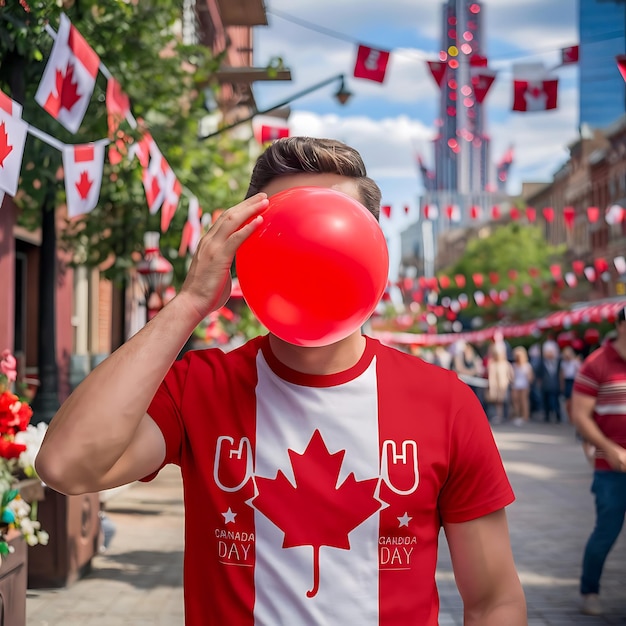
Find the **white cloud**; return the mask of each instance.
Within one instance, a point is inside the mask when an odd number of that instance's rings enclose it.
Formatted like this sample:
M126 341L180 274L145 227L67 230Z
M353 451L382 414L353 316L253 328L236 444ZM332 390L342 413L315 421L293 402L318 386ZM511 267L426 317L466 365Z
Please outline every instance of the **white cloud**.
M328 86L292 103L291 134L334 137L354 146L361 152L370 173L380 184L385 202L394 206L415 205L422 186L415 162L415 151L419 151L429 164L433 162L431 142L435 132L434 121L438 114L439 92L424 61L437 58L441 36L443 2L430 0L388 0L384 3L372 0L300 0L273 0L268 5L269 27L255 30L255 54L258 64L266 63L272 55L280 55L292 72L293 82L284 84L254 84L258 107L263 108L336 74L345 73L353 98L345 108L335 105L332 96L338 85ZM548 181L568 156L567 146L577 138L578 103L576 67L555 70L561 81L559 89L559 106L557 111L525 114L512 112L512 66L519 61L542 61L549 67L558 65L561 48L577 42L577 0L485 0L482 4L484 47L498 76L486 100L487 132L491 139L491 153L493 163L513 144L516 158L510 172L509 193L519 193L522 181ZM387 76L383 85L352 78L357 42L392 51ZM336 37L291 23L277 16L281 12L341 35Z

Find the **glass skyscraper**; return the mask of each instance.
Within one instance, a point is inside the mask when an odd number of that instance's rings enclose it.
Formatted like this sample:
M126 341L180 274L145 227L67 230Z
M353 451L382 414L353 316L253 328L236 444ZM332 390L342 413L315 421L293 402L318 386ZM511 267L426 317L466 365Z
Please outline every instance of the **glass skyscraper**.
M579 72L579 125L587 124L594 128L604 128L614 122L626 112L626 82L619 72L616 62L617 55L626 53L626 0L579 0L579 39L580 49Z

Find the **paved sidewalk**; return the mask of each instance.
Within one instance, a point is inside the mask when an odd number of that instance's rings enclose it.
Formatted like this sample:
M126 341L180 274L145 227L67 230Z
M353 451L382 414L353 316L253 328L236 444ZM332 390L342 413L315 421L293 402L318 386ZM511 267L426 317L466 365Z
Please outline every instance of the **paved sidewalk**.
M532 422L521 427L505 424L493 426L495 436L517 498L507 511L513 548L519 574L526 593L530 626L626 625L626 529L619 538L606 563L602 581L602 597L607 613L602 617L583 616L579 612L579 577L583 550L594 523L594 503L590 488L592 471L570 424L546 424L542 422ZM441 626L462 626L461 603L453 581L446 545L442 541L440 565L438 576L441 600Z
M152 483L136 483L122 491L107 503L107 514L116 526L116 533L108 550L93 559L91 573L68 588L51 590L29 590L27 601L27 626L180 626L184 625L182 583L183 549L183 509L180 473L177 467L167 466Z
M591 470L569 424L532 423L520 428L507 424L494 426L494 432L518 499L509 509L509 520L516 561L527 596L530 626L626 625L626 529L619 539L606 564L602 592L607 611L605 617L585 617L578 613L578 580L583 547L594 523L593 500L589 491ZM92 573L67 589L55 590L30 590L27 602L27 626L183 626L182 593L183 509L178 468L167 467L151 484L137 483L117 495L107 505L109 515L118 529L108 551L94 558ZM461 603L455 587L446 546L443 540L438 578L441 598L440 626L462 626Z

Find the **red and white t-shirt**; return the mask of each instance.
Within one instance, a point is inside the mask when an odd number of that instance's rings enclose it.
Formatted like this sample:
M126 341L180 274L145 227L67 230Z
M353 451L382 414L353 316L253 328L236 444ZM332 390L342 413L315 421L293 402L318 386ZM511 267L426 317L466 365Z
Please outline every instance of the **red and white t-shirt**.
M587 357L578 372L574 384L574 391L596 398L593 416L598 426L606 437L626 448L626 361L615 349L612 341L607 341ZM609 464L600 452L596 452L595 469L610 470Z
M354 367L334 375L306 375L287 368L272 355L267 337L260 337L227 354L215 349L189 352L172 367L148 410L165 435L166 462L181 465L186 508L185 599L187 625L275 626L279 624L357 624L361 626L436 626L439 607L435 579L438 534L442 522L463 523L510 505L514 498L488 423L476 396L456 375L368 338L364 355Z

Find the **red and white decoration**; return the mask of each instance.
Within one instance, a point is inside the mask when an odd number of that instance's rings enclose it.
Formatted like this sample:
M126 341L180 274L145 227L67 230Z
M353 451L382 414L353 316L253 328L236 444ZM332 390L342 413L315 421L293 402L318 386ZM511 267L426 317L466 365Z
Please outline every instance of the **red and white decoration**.
M358 47L354 70L354 77L370 80L376 82L383 83L385 78L387 66L390 55L389 51L380 50L363 45L359 45Z
M290 128L287 120L274 116L258 116L253 119L253 133L257 142L262 145L269 142L272 142L278 139L285 138L290 136Z
M551 76L542 63L515 64L513 70L513 111L534 112L557 109L558 78Z
M81 145L65 146L62 153L65 182L66 199L68 214L70 218L91 212L97 205L100 193L105 151L104 144L89 143Z
M62 13L59 30L35 97L36 102L70 132L76 133L82 122L92 95L100 62L99 58L82 36L72 25L66 15Z
M0 189L14 196L17 192L25 143L28 131L28 124L21 119L22 106L0 91Z
M126 143L118 134L118 129L122 121L130 115L130 102L128 96L124 93L116 79L112 77L107 80L106 101L107 117L109 136L112 144L109 148L109 162L114 165L119 164L122 160L124 155L127 151Z

